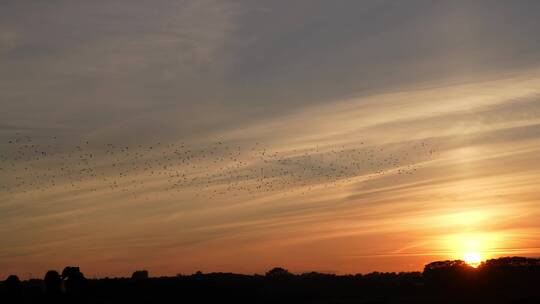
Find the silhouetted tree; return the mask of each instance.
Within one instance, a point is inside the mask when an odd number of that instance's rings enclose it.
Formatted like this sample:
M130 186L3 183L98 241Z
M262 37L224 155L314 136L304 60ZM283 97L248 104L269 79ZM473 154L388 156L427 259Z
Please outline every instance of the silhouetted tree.
M45 290L45 292L51 294L60 293L62 288L62 280L60 275L57 271L51 270L49 270L46 274L44 278Z
M147 270L140 270L133 272L133 273L131 277L132 280L145 280L149 278L149 275Z
M16 275L11 275L10 274L4 283L5 285L6 295L6 299L10 302L14 303L19 302L21 302L23 298L22 287L21 283L19 279Z
M294 275L287 270L283 268L279 267L276 267L266 272L265 276L269 278L279 278L290 277Z
M79 267L67 266L62 272L62 277L64 281L64 286L67 294L72 300L80 302L82 298L83 298L87 288L87 281L83 274L80 271Z
M472 283L476 276L476 269L465 262L461 260L449 260L445 261L437 261L426 265L423 272L424 280L430 287L445 288L463 288L468 286Z
M45 275L44 279L45 295L45 301L48 303L53 303L64 302L65 300L63 296L62 289L62 279L60 275L57 271L53 270L49 270Z

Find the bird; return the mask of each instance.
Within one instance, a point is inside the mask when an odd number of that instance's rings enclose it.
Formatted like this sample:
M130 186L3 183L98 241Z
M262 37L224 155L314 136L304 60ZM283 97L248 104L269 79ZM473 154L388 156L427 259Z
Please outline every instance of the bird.
M2 193L15 194L20 192L74 189L96 193L107 189L129 194L136 198L161 184L161 191L173 196L185 193L195 193L199 197L217 198L228 196L236 197L242 194L253 196L277 193L290 194L301 188L304 194L315 186L334 187L352 182L361 175L370 179L386 176L403 176L415 174L419 170L418 160L436 157L437 148L425 142L412 142L402 147L402 151L391 145L378 146L362 140L345 145L334 146L317 144L303 149L277 150L258 141L253 144L237 144L220 139L204 146L194 144L190 146L186 141L174 141L165 143L161 141L138 143L134 145L119 143L94 143L88 139L69 144L58 135L46 136L38 139L18 133L8 139L6 148L0 156L0 169L7 182L0 187Z

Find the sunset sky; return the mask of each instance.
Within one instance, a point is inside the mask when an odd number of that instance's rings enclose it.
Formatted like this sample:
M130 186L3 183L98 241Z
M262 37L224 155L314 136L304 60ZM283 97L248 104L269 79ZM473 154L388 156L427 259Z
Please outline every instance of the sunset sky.
M482 259L509 255L540 256L540 1L141 1L13 1L0 1L0 276L41 277L48 270L76 264L87 277L127 276L137 269L148 269L151 275L203 272L263 273L276 265L294 272L316 271L338 273L421 270L429 262L479 253Z

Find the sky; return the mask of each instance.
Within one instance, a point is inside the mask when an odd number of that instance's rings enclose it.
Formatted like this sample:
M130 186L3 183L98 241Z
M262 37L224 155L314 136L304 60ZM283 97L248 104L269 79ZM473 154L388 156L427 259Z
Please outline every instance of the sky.
M425 263L479 253L483 259L512 255L536 256L540 254L540 44L540 3L536 1L146 1L15 1L5 0L0 2L0 276L41 277L48 270L76 264L87 277L127 276L137 269L148 269L151 275L189 274L196 271L211 272L262 273L277 265L298 273L314 271L343 274L376 271L421 271Z

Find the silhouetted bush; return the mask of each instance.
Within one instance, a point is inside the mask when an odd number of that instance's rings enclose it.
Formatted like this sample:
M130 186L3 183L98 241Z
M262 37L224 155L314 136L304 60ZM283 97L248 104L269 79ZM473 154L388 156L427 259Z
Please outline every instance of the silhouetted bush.
M131 277L134 280L145 280L149 278L149 275L147 270L140 270L133 272L133 273Z
M293 276L294 275L287 270L283 268L279 267L275 267L266 273L265 276L269 278L284 278Z

